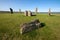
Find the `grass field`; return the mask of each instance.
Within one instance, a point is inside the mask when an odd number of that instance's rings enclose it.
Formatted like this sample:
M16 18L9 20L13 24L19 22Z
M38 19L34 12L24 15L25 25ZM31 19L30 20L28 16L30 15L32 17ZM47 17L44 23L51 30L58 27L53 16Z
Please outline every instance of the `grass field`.
M7 14L0 14L0 40L60 40L60 14L53 14L52 16L48 16L48 14L37 14L37 16L33 16L31 17L25 16L22 14L17 14L19 13L15 14L11 14L5 13ZM43 27L32 31L23 35L20 34L20 25L26 22L29 22L34 19L39 19L41 21L39 22L45 23L45 26Z

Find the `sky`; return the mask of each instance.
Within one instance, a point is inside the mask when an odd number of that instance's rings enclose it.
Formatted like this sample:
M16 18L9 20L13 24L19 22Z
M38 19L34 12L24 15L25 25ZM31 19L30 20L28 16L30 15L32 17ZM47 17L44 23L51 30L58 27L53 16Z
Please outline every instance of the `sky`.
M35 8L38 8L38 11L41 12L47 12L50 7L51 9L51 11L54 12L60 12L60 0L0 0L0 11L9 11L9 8L11 8L15 11L19 11L20 8L22 12L23 11L28 10L35 11Z

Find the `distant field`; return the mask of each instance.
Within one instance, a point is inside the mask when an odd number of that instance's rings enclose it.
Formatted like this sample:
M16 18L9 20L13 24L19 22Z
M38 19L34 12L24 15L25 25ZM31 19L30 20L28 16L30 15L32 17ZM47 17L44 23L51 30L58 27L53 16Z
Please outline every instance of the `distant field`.
M48 14L37 14L37 16L33 16L29 17L30 16L24 16L24 15L19 13L13 14L7 14L9 13L3 14L1 12L0 17L0 40L60 40L60 14L52 14L52 16L48 16ZM19 29L20 31L20 25L24 23L29 22L34 19L39 19L41 23L42 22L46 24L44 27L43 27L36 30L30 32L23 35L21 35Z

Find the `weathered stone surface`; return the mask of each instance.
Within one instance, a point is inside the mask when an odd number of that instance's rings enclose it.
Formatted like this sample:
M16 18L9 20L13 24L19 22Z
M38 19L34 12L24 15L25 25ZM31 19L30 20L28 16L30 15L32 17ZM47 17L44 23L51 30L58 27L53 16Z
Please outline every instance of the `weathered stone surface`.
M36 14L38 12L38 8L36 8L35 11Z
M41 25L40 26L40 22L37 18L36 20L34 20L28 23L23 23L25 24L21 25L20 33L23 34L27 32L31 31L40 27Z
M30 11L28 11L28 16L32 16L32 12Z
M25 11L24 14L26 16L35 16L37 14L35 14L30 11Z
M11 14L13 14L13 9L11 7L10 10Z
M51 13L51 9L49 8L48 16L49 15L50 17Z
M20 14L21 13L21 9L19 9Z
M25 11L24 14L26 16L28 16L28 11Z

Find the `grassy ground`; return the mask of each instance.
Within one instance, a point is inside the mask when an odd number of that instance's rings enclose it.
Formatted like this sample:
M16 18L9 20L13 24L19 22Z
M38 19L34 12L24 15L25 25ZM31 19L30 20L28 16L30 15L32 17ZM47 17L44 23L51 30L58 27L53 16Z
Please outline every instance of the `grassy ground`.
M60 14L53 14L52 16L48 16L48 14L37 14L37 16L28 17L23 15L24 14L0 14L0 40L60 40ZM38 19L42 22L46 24L45 26L36 30L30 32L23 35L20 34L20 25L26 22L29 22L34 19Z

